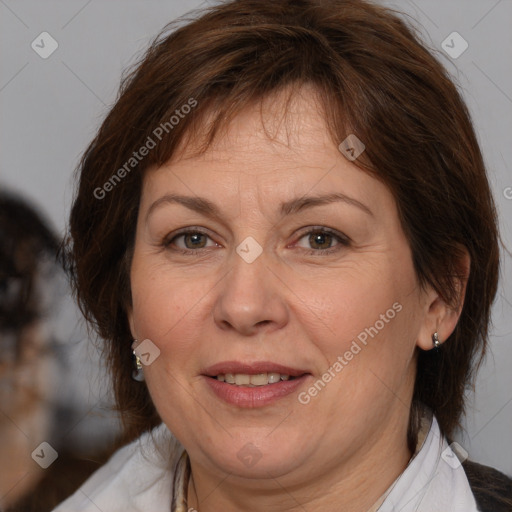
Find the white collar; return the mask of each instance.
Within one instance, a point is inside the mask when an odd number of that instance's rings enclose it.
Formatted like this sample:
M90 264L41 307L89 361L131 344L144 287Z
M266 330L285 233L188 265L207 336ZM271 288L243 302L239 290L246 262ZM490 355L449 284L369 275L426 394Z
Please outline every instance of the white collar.
M173 483L174 469L184 450L182 446L172 435L164 424L151 431L129 445L122 448L102 467L92 475L77 492L53 511L56 512L96 512L100 510L111 512L146 512L150 510L170 510ZM463 468L457 461L446 440L441 434L437 420L433 416L429 431L419 450L412 458L404 471L384 494L385 498L377 511L384 512L479 512Z
M432 416L430 428L426 437L421 447L412 458L404 471L391 486L384 501L377 510L381 512L447 512L479 512L464 469L456 455L451 449L445 437L441 433L436 417Z
M150 432L145 433L135 441L117 451L107 463L96 471L71 497L57 507L53 512L96 512L100 511L111 512L150 512L156 510L163 512L170 509L173 470L179 457L183 451L181 444L174 438L165 425L161 424Z

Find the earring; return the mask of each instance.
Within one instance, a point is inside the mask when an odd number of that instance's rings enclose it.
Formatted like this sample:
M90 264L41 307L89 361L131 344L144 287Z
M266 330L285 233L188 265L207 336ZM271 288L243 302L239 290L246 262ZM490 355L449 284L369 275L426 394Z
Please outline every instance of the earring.
M135 368L132 373L132 377L135 381L139 382L143 382L145 379L142 364L139 357L136 353L134 349L133 352L134 360L135 364ZM132 346L137 344L137 340L134 340L134 342Z
M439 348L442 344L439 339L438 334L436 331L432 336L432 338L434 349L438 350Z

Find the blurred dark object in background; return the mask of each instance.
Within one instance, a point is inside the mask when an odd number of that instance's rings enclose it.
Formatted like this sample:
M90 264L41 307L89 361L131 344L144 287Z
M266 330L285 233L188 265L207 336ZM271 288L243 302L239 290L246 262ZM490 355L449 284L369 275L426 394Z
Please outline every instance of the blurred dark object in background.
M36 283L42 272L45 264L51 264L55 262L59 244L58 240L35 210L22 200L4 192L0 192L0 333L12 335L21 341L24 330L39 320L44 313L41 309L38 293L35 289ZM23 344L17 344L17 359L21 358L23 351ZM3 343L1 347L3 352L5 348Z
M50 326L51 312L58 300L58 282L63 273L57 259L60 241L34 207L16 196L0 190L0 510L27 512L32 511L43 512L51 510L78 487L93 471L103 464L114 448L78 454L58 436L67 425L62 420L66 413L56 400L64 357L62 347L53 338ZM58 458L45 470L37 464L38 460L32 453L42 453L39 447L42 442L47 442L58 451Z

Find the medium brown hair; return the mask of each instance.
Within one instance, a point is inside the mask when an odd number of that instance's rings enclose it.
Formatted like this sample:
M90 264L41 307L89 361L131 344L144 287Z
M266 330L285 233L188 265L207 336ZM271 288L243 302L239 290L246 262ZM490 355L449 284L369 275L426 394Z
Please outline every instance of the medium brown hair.
M146 387L130 379L133 366L127 311L131 304L129 271L144 170L164 164L174 155L179 143L205 130L205 118L210 120L202 151L206 150L220 129L244 108L286 87L291 91L304 84L314 84L330 134L337 145L353 132L367 147L355 164L387 185L396 202L401 224L411 248L415 271L422 286L429 284L450 305L457 309L457 290L464 273L460 263L465 248L472 261L460 322L439 352L419 350L417 372L409 426L409 446L414 448L421 402L432 408L444 433L451 436L464 412L464 392L486 350L491 305L496 293L499 269L499 252L496 214L481 154L467 108L445 69L397 13L361 0L236 0L214 6L194 17L168 25L129 74L124 77L117 100L81 160L78 170L79 183L70 218L70 234L67 254L76 296L85 316L105 342L105 350L111 366L117 403L131 438L160 421ZM156 144L143 159L131 160L133 152L146 145L151 137ZM195 102L195 106L184 116L181 106ZM179 114L179 122L169 121Z

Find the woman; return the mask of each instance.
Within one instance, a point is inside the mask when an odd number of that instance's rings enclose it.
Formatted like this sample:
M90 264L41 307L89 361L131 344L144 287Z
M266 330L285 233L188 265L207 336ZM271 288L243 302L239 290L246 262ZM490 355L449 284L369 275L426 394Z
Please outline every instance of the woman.
M467 462L462 449L448 445L464 411L464 392L486 347L490 310L497 286L499 255L496 216L482 158L466 107L448 75L405 24L391 12L360 0L277 2L242 0L215 6L171 33L163 32L121 87L120 96L81 161L77 194L70 218L69 265L82 312L105 341L118 403L132 444L122 449L57 511L186 510L210 511L255 510L451 511L510 510L511 480L497 471Z

